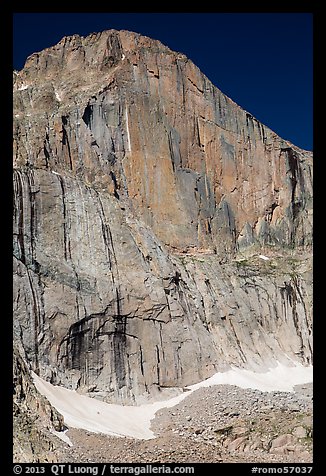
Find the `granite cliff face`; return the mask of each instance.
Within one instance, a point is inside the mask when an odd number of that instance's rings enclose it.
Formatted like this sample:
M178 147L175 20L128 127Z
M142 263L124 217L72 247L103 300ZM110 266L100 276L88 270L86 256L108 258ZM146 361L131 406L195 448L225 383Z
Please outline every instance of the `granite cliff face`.
M312 242L312 155L283 140L217 89L185 55L173 52L159 42L130 32L110 30L83 38L76 35L64 38L55 46L29 57L22 72L14 72L14 332L35 372L54 383L98 396L108 401L132 402L145 395L158 397L165 388L184 386L203 379L231 365L259 369L288 358L308 364L312 361L311 334L312 282L310 257Z
M57 447L56 439L53 435L54 432L60 432L64 430L63 418L49 402L45 397L39 394L33 382L30 372L29 366L22 357L23 351L19 349L19 345L14 345L13 362L13 384L14 388L13 403L13 458L14 462L57 462L58 460L55 454Z

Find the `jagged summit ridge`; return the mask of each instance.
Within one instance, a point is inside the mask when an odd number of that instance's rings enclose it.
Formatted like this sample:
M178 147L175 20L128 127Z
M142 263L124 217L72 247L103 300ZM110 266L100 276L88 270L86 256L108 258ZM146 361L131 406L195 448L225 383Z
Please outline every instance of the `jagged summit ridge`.
M191 384L231 365L257 368L288 357L307 363L311 363L311 267L307 259L312 245L312 155L283 140L220 92L191 61L154 40L130 32L111 30L83 38L76 35L65 38L55 46L29 57L23 70L14 74L14 285L14 321L16 338L22 341L26 354L35 371L52 382L119 401L132 401L139 395L160 393L163 389ZM266 261L259 259L260 253L270 258Z

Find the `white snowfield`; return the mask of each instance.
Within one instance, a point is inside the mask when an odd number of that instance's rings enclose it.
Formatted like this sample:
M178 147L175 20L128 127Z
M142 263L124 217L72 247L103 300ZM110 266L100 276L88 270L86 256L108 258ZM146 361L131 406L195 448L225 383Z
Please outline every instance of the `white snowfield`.
M156 437L150 429L151 421L159 409L166 407L172 407L180 402L194 391L202 387L223 384L235 385L244 388L257 389L261 391L292 391L295 385L312 382L313 377L312 366L306 367L296 363L289 367L279 363L277 366L264 373L257 373L249 370L234 368L228 371L217 373L208 379L188 387L186 392L167 400L136 406L128 406L106 403L93 398L81 395L74 391L48 383L33 373L34 382L37 388L63 416L66 426L109 435L130 437L140 439L150 439ZM67 441L67 435L62 435L64 440ZM57 431L56 435L61 437Z

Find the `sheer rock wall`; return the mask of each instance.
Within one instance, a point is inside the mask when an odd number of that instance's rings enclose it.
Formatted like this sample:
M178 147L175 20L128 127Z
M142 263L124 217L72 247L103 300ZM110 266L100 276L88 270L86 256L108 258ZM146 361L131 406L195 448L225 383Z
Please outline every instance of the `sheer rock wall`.
M282 139L218 90L191 61L154 40L130 32L110 30L83 38L76 35L64 38L55 46L29 57L22 72L14 72L14 329L35 371L52 382L93 394L110 401L132 402L142 395L160 396L163 389L191 384L231 365L259 368L287 358L311 364L311 331L312 283L310 258L312 242L312 154ZM269 261L259 258L260 253L269 256Z

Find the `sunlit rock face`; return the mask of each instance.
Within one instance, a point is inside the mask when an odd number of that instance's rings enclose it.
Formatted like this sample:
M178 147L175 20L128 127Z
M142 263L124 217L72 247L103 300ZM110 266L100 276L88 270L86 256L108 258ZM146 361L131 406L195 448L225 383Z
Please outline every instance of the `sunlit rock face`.
M145 395L157 397L167 388L184 386L201 380L232 365L257 369L288 358L308 364L312 361L311 336L312 283L310 256L312 243L312 154L282 139L218 90L189 59L154 40L131 32L110 30L85 37L65 37L57 45L29 57L23 70L14 74L14 330L35 372L52 382L115 402L132 402Z

